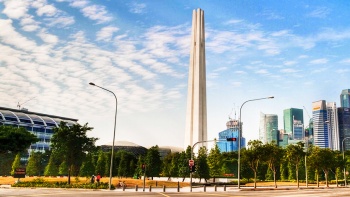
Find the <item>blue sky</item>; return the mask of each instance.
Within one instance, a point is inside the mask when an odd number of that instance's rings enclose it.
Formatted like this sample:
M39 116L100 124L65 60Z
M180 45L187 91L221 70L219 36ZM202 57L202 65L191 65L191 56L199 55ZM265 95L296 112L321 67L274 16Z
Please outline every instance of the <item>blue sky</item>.
M90 81L114 92L118 98L118 112L116 141L130 141L147 147L155 145L184 147L185 119L192 11L200 7L205 13L208 123L208 139L218 138L218 132L225 130L225 124L229 117L234 118L239 116L239 108L245 100L271 96L276 96L273 100L256 101L245 104L242 110L243 134L248 140L258 139L259 121L260 112L279 115L279 128L283 129L282 118L283 110L292 107L302 109L304 105L311 116L311 105L313 101L322 100L339 103L340 90L350 88L349 82L350 64L349 50L350 38L350 1L223 1L182 1L178 0L166 1L116 1L60 0L52 1L44 0L28 1L16 0L10 1L0 0L0 106L12 108L16 108L18 103L32 111L79 119L80 124L88 123L95 129L88 135L100 138L97 144L104 144L112 141L115 102L112 94L88 85ZM304 110L304 119L307 124L307 114Z

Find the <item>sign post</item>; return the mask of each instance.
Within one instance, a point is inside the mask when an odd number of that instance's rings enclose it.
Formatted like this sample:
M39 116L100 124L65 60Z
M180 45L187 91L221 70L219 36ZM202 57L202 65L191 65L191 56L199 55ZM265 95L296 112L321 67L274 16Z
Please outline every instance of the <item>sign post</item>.
M18 178L18 182L20 182L20 178L25 178L26 172L26 168L15 168L14 174L14 178Z

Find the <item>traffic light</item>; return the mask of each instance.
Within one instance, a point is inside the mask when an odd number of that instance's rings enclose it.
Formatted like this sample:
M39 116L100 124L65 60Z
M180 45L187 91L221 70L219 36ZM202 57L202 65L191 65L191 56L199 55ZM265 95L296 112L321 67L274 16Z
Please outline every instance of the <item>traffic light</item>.
M237 138L226 138L227 141L236 141Z

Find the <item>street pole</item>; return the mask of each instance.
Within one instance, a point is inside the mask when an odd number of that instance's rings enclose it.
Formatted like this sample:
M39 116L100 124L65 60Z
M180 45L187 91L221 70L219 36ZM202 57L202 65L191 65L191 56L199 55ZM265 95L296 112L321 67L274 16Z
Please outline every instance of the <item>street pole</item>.
M347 187L347 183L346 170L345 154L344 140L345 141L346 139L350 139L350 137L345 137L342 141L342 147L343 157L344 167L343 171L344 175L344 186Z
M115 139L116 127L117 111L117 107L118 103L116 95L114 94L115 93L109 90L99 86L91 82L89 84L93 86L95 86L111 93L114 95L116 102L115 116L114 121L114 127L113 138L111 154L110 168L109 183L109 190L111 190L112 180L112 173L113 165L114 151Z
M226 140L217 140L213 139L215 140L209 140L196 142L191 148L191 160L193 160L193 152L194 148L197 144L202 143L217 141L228 141ZM190 192L192 192L192 179L193 175L191 174L194 172L190 172Z
M242 128L241 114L242 108L243 107L245 103L253 101L268 99L272 99L275 97L273 96L269 96L271 97L267 97L255 99L248 100L243 103L240 108L239 126L238 141L238 189L240 189L240 156L241 144Z

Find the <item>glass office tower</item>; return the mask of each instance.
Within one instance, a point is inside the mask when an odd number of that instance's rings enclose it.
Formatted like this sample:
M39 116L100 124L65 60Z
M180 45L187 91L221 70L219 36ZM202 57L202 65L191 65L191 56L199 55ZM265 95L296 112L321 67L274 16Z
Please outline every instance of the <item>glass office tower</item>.
M350 108L350 89L346 89L342 90L342 91L340 95L340 100L341 106L339 107L343 107Z
M326 101L324 100L319 100L321 101L316 101L312 103L313 111L312 110L313 122L314 144L316 146L318 146L322 148L329 148L329 137L327 119L327 114Z

